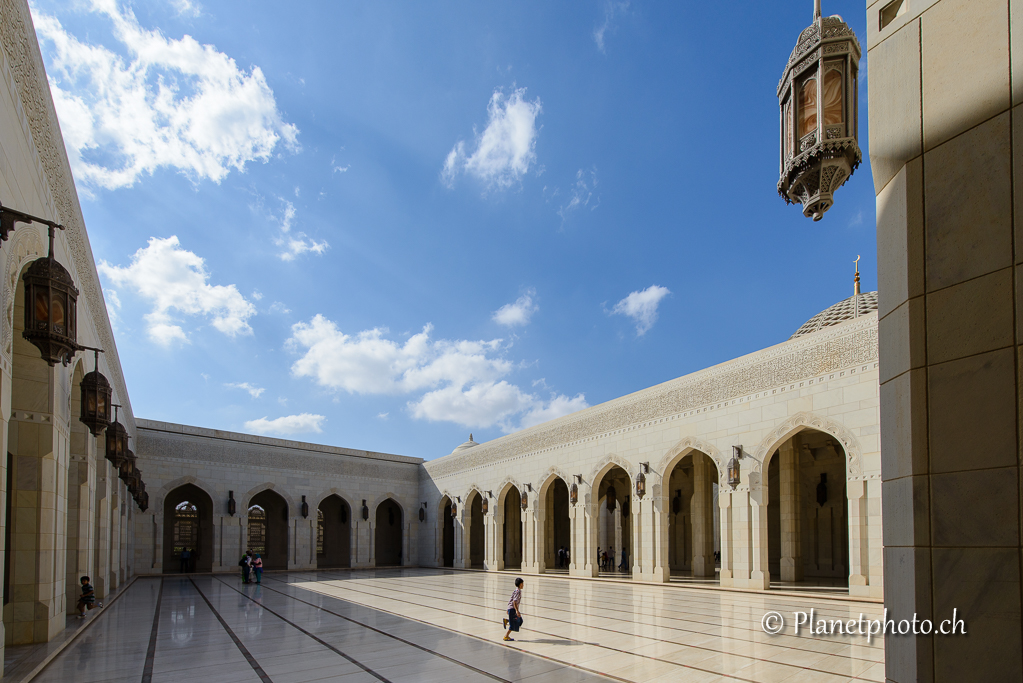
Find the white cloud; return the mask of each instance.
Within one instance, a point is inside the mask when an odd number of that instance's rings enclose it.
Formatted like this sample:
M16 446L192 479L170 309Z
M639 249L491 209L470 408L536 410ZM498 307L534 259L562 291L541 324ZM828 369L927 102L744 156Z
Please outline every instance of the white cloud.
M181 248L177 236L166 238L151 237L147 246L136 251L129 266L114 266L102 260L98 266L100 273L115 285L129 287L151 303L154 309L145 316L150 338L160 344L169 345L176 341L187 342L189 337L171 314L172 310L187 315L201 315L212 318L212 325L221 332L231 337L253 333L248 321L256 312L254 305L245 299L234 285L209 285L210 274L206 269L204 259L192 252Z
M266 435L266 434L287 435L306 433L322 433L322 423L326 420L325 416L307 413L280 417L271 420L266 417L244 422L244 426L247 431L257 434Z
M198 3L191 0L171 0L171 4L175 7L179 16L189 16L195 18L201 15L202 11L202 6Z
M572 188L572 193L571 198L568 203L560 207L557 213L561 217L563 221L567 218L568 214L582 207L588 207L593 197L593 193L598 183L596 169L594 166L588 173L581 169L577 170L576 181ZM599 204L599 198L590 209L595 209Z
M295 377L308 377L324 388L356 394L411 395L407 405L413 417L434 421L450 421L466 427L488 427L497 425L506 432L519 428L516 416L523 415L531 425L586 405L582 394L573 399L554 395L548 403L504 379L517 366L501 355L507 347L502 341L436 340L431 338L432 325L401 343L386 338L387 330L377 328L350 335L343 333L333 322L319 314L307 323L295 323L286 347L303 354L291 367Z
M536 405L521 417L521 427L525 428L567 415L589 407L582 393L572 398L562 395L553 394L548 403Z
M628 0L624 1L605 0L604 7L604 18L602 24L594 28L593 37L598 48L602 53L606 53L605 46L605 34L610 30L612 33L616 29L615 18L617 14L621 14L627 11L629 6Z
M492 319L499 324L511 327L529 324L532 315L538 310L538 305L534 303L534 298L536 294L535 289L530 289L513 303L506 304L493 313Z
M624 315L632 319L635 323L638 337L644 335L656 322L658 315L658 306L661 300L671 292L667 288L657 285L653 285L642 291L634 291L615 305L610 313Z
M225 383L225 386L231 388L235 388L243 390L249 393L252 398L259 398L266 390L246 382L241 383Z
M378 413L377 418L383 420L387 420L389 416L389 412L380 412L382 413Z
M314 253L321 256L330 245L325 241L317 241L307 237L303 232L292 233L291 231L296 214L296 210L292 202L279 197L284 207L279 219L280 235L273 240L280 249L278 256L285 261L292 261L299 256L305 253Z
M456 143L446 158L441 179L450 187L459 173L463 172L482 181L487 188L508 188L522 178L536 159L535 146L538 133L536 119L543 109L539 98L531 102L524 100L526 88L515 89L508 98L499 90L495 90L488 105L488 122L483 132L475 137L475 149L469 154L463 141Z
M275 313L288 314L292 311L282 302L276 301L271 304L268 310L271 313Z
M298 128L284 121L260 67L242 70L231 57L188 36L170 40L158 30L142 29L130 7L121 7L116 0L90 0L89 10L105 17L127 58L106 46L81 42L67 31L55 17L37 10L32 13L37 32L44 46L51 89L75 178L85 189L98 187L112 189L132 186L140 177L163 167L178 170L196 182L205 178L219 183L232 169L242 171L249 161L268 161L279 142L296 151ZM175 0L179 11L197 12L200 6L188 0Z

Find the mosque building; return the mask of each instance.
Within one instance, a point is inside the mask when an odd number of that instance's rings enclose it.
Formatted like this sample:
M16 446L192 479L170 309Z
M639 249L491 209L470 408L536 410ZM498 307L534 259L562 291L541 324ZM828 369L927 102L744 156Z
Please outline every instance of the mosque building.
M640 583L689 582L760 591L808 587L841 591L909 614L969 611L971 639L887 638L888 680L1021 680L1019 445L1019 227L1013 211L1022 145L1011 130L1021 119L1016 22L1023 15L1017 0L868 0L871 164L877 193L881 302L877 292L859 292L810 318L792 337L768 348L485 443L472 439L431 460L145 420L134 414L26 1L0 0L0 441L4 646L48 642L61 632L81 574L90 574L101 600L140 576L180 572L185 547L194 572L233 573L244 550L261 551L268 569L434 567L593 577L608 573L597 554L611 548L616 575ZM819 202L805 209L816 219L832 199L816 184Z

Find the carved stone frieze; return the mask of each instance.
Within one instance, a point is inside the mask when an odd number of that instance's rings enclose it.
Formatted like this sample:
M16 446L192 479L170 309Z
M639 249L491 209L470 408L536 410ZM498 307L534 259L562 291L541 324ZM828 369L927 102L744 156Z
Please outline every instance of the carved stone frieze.
M633 425L678 414L722 401L736 399L844 369L875 362L878 356L877 317L873 314L769 348L722 365L710 368L483 444L469 450L427 462L424 467L432 478L442 478L507 459L519 457L584 439L593 438Z
M56 218L67 229L61 233L71 255L69 268L83 297L87 302L98 343L105 351L110 379L122 409L123 418L134 433L134 420L91 248L89 244L78 198L57 119L28 5L24 0L0 0L0 43L18 95L38 157L42 173L42 185L49 188ZM13 290L3 292L4 297L13 301ZM6 328L3 333L5 340L9 333Z

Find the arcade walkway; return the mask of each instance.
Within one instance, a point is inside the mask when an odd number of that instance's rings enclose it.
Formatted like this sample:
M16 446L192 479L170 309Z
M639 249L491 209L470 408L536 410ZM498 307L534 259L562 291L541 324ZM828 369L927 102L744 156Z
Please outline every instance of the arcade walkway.
M118 601L89 617L97 621L33 680L50 682L157 681L207 680L216 682L389 681L514 681L572 683L576 681L705 682L730 680L791 683L883 680L883 643L856 636L766 636L759 625L765 611L815 611L826 618L877 618L881 606L819 597L803 597L527 576L522 607L526 626L515 643L505 643L500 622L514 575L422 569L392 570L271 573L264 576L262 586L242 585L238 576L139 578Z

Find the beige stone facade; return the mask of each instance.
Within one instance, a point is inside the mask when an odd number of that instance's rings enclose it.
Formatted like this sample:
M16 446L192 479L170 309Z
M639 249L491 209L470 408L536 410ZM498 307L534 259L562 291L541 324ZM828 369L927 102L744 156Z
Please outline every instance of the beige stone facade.
M867 2L870 104L870 154L877 199L880 311L882 438L885 515L886 606L895 614L940 619L956 609L968 618L969 638L887 637L887 679L894 681L1022 680L1023 676L1020 553L1019 343L1020 265L1020 165L1023 149L1016 127L1023 119L1023 3L1018 0L913 0L903 3L902 13L882 28L884 0Z
M807 575L848 580L851 595L882 597L880 448L876 316L869 315L475 447L460 446L454 454L426 462L421 498L434 510L445 510L454 502L456 522L446 533L444 515L420 527L420 565L473 567L473 528L485 527L483 566L503 570L509 492L525 496L522 572L542 572L554 569L555 549L570 544L570 574L597 576L596 549L627 546L632 577L646 581L668 581L673 553L684 554L690 573L713 577L712 548L717 537L721 586L767 589L772 581L798 581ZM577 495L577 504L567 506L567 533L552 541L556 482ZM741 482L733 491L727 483L726 468L735 446L743 446ZM680 467L692 470L685 501L668 480ZM816 486L830 467L830 498L820 506L814 501ZM615 476L617 505L607 521L607 475ZM445 533L454 534L453 555L445 558ZM638 498L635 484L643 473L647 493ZM473 504L483 496L489 501L486 514ZM691 519L687 524L675 523L683 508ZM694 539L679 552L680 535ZM778 517L772 530L771 502ZM632 506L623 520L623 500ZM772 482L772 461L780 472ZM717 515L709 506L716 497Z
M99 596L107 596L133 575L131 552L137 509L103 452L103 440L92 436L77 419L79 384L85 373L94 369L92 359L79 354L71 365L50 367L41 358L38 350L22 338L24 286L20 277L31 262L47 253L47 233L44 226L19 224L0 248L0 411L2 418L0 473L0 520L2 524L4 573L3 642L7 645L46 641L65 628L65 614L76 598L79 575L90 573ZM67 230L57 232L55 255L71 274L80 293L78 300L78 342L104 349L98 364L113 386L115 402L121 405L121 419L134 434L134 421L85 228L26 4L5 0L0 5L0 200L6 206L63 223Z

